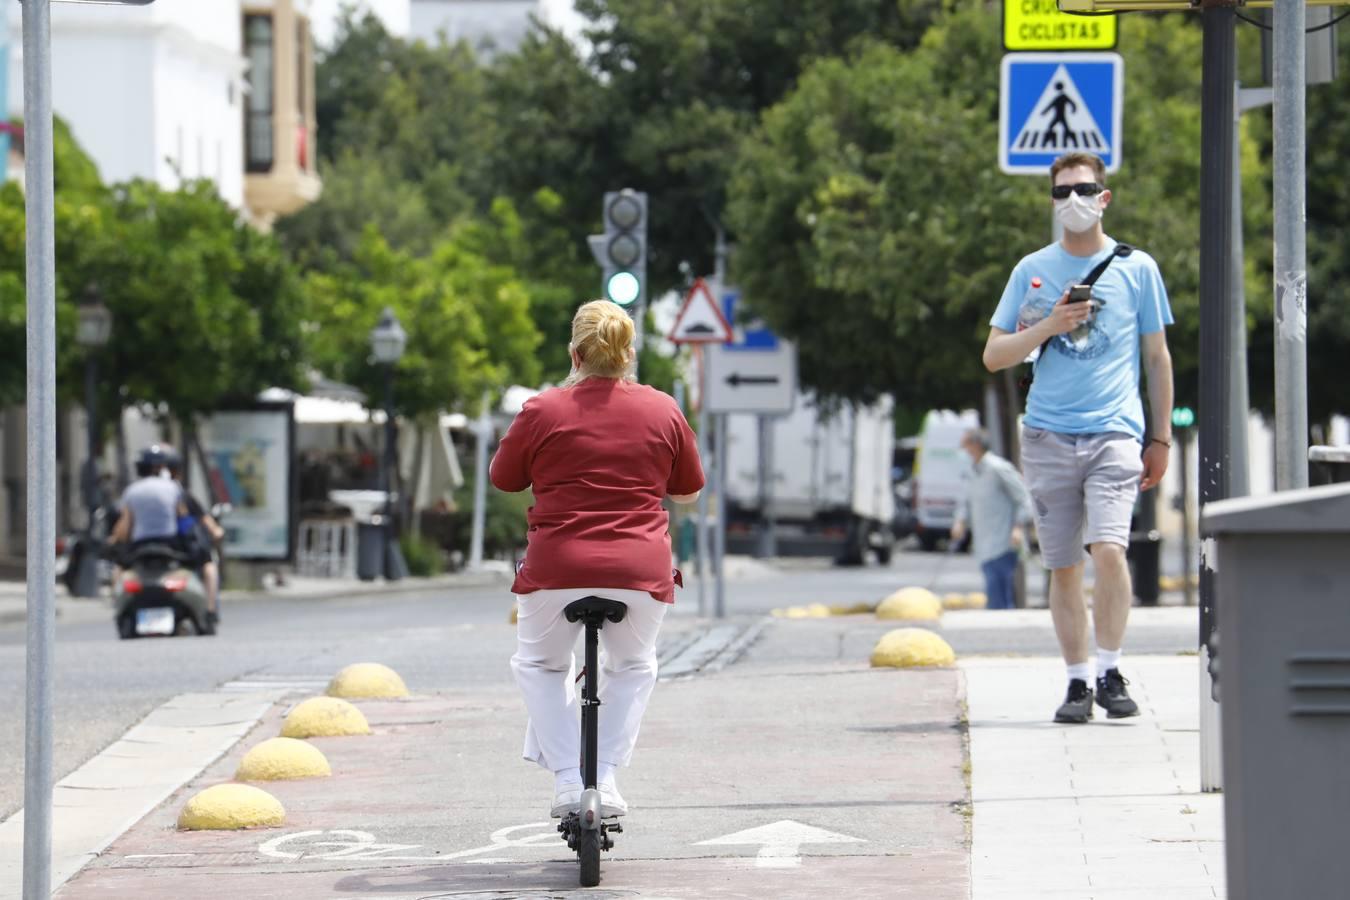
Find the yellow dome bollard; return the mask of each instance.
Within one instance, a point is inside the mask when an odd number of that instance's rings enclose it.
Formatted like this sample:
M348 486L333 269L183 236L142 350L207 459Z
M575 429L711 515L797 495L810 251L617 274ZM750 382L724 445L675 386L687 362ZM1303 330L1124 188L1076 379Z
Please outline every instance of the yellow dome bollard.
M791 619L810 618L810 611L805 607L797 606L786 608L784 615L787 618Z
M962 609L967 607L967 595L962 593L947 593L942 598L942 607L946 610Z
M827 605L819 603L809 605L806 609L808 618L829 618L831 615L831 610Z
M249 750L242 759L235 776L237 781L263 781L300 779L332 776L331 768L325 756L317 747L298 739L283 737L268 739Z
M285 810L279 801L267 792L251 786L238 784L222 784L205 789L188 800L179 815L177 825L181 830L235 830L284 824Z
M879 619L912 620L934 620L940 618L942 610L942 602L932 592L924 588L910 587L896 592L881 602L877 607L876 614Z
M316 697L305 701L292 710L283 723L282 736L299 739L323 736L367 735L371 731L363 713L346 700L329 697Z
M347 666L340 670L329 683L326 692L329 697L380 699L399 698L408 696L408 690L400 676L390 668L376 663L360 663Z
M966 595L965 602L965 608L970 609L986 609L988 604L987 595L982 592L972 592Z
M881 638L871 654L870 663L872 667L895 667L899 668L949 666L955 664L955 654L949 644L934 632L921 628L901 628L890 631Z

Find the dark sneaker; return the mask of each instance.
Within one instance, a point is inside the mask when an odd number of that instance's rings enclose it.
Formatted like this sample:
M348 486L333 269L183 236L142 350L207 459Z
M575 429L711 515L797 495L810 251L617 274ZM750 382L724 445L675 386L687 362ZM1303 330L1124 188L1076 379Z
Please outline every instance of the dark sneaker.
M1116 668L1112 668L1097 679L1096 703L1107 711L1107 719L1127 718L1139 715L1139 709L1135 701L1131 699L1126 689L1129 683Z
M1093 692L1082 679L1072 679L1069 684L1066 700L1058 709L1055 715L1055 722L1060 723L1083 724L1090 720L1093 716Z

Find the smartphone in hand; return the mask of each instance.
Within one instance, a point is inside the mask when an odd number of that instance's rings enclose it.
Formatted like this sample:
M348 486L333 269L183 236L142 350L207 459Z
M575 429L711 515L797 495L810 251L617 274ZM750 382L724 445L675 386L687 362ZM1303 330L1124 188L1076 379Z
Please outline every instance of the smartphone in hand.
M1092 285L1077 284L1070 287L1068 301L1069 303L1085 302L1091 299L1091 295Z

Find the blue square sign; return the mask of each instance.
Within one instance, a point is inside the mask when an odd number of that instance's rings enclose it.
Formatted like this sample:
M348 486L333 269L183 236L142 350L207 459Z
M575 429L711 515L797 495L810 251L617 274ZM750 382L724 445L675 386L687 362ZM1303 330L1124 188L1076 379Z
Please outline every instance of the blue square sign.
M1052 162L1065 152L1077 150L1094 153L1104 160L1108 173L1119 170L1122 154L1123 59L1116 53L1013 53L1003 56L1001 78L999 145L999 166L1004 173L1047 175Z

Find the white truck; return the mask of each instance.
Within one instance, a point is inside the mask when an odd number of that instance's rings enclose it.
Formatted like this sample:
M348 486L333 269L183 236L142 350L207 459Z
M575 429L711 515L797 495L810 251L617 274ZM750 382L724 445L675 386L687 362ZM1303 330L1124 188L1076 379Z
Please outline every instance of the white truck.
M893 399L888 395L872 406L841 405L836 409L820 408L810 394L799 394L793 412L771 419L772 442L770 511L779 555L833 555L840 564L861 565L870 550L881 564L889 563L895 540L892 528L895 506L892 472L894 448ZM728 544L730 552L746 552L754 546L760 518L760 458L758 417L750 414L730 414L728 422L728 470L727 474Z

